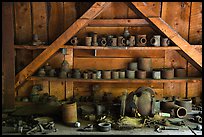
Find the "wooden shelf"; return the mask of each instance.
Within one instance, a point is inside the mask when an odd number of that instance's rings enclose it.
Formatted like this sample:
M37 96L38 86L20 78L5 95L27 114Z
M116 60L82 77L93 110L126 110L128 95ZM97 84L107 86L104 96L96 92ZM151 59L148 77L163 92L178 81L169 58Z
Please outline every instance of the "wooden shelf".
M108 50L112 49L121 50L180 50L180 48L176 46L160 47L117 47L119 46L115 47L112 47L108 46L110 47L94 46L75 46L69 45L65 45L60 48L76 49L86 49L101 50ZM15 49L23 49L34 50L41 49L45 49L50 45L41 45L37 46L23 45L15 45Z
M108 50L112 49L121 50L182 50L177 46L173 46L161 47L163 46L157 47L152 47L148 46L144 47L120 47L118 46L114 47L108 46L110 47L105 46L107 47L97 46L76 46L68 45L64 45L62 46L61 47L61 48L76 49L89 49ZM15 49L25 49L32 50L45 49L50 45L41 45L37 46L25 45L14 45ZM194 46L196 48L202 48L202 45L191 45Z
M48 81L62 81L79 82L85 82L102 83L100 82L107 83L158 83L175 82L195 82L202 81L202 77L194 77L182 78L166 79L160 79L158 80L149 78L145 79L83 79L67 78L50 77L42 77L32 76L28 78L28 80L37 81L35 80Z

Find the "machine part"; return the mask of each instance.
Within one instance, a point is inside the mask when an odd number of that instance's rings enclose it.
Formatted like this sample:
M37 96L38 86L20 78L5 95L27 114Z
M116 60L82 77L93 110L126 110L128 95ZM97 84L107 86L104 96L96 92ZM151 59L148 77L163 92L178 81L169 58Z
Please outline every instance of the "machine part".
M202 117L198 115L194 117L194 120L200 124L202 124Z
M163 68L162 71L162 78L165 79L170 79L174 78L174 69L172 68Z
M70 41L72 45L76 46L78 43L78 39L75 35Z
M125 76L129 79L135 79L135 71L133 70L126 70L126 75L128 76Z
M128 28L124 28L124 30L123 35L126 40L128 37L129 39L130 35Z
M118 46L125 46L125 38L122 36L118 36L117 40L118 38Z
M91 46L92 42L92 37L85 37L85 45L87 46Z
M75 122L75 125L74 126L78 128L78 126L79 128L81 124L80 123L80 122Z
M62 117L65 124L72 124L76 122L77 122L77 106L76 102L73 103L63 104L62 109Z
M161 102L161 110L164 112L168 112L168 113L172 111L173 109L173 115L179 118L183 118L187 115L187 111L186 108L179 106L175 104L174 105L174 101L164 100Z
M107 38L107 46L111 46L113 41L112 42L113 35L108 35Z
M167 113L161 112L160 111L159 116L166 117L171 117L170 113Z
M117 46L117 38L112 38L111 46Z
M159 125L155 125L155 131L157 131L159 133L163 132L162 131Z
M128 64L128 65L129 70L132 70L137 71L138 69L138 63L136 62L132 62Z
M150 40L150 44L157 47L160 46L160 42L161 36L159 35L154 35Z
M96 78L96 73L94 71L92 74L92 79L96 79L97 77Z
M156 100L155 98L152 98L152 114L155 114L160 112L160 100Z
M93 37L92 46L98 46L97 37L98 37L96 32L95 34L94 32Z
M102 46L106 46L107 42L106 37L102 37L100 41L100 45Z
M59 78L67 78L67 72L65 70L61 70L59 74Z
M38 128L40 127L36 126L25 133L27 134L25 135L29 135L33 134L33 133L38 131L40 129Z
M185 68L175 68L174 72L175 70L175 77L184 78L186 77L186 72Z
M119 77L120 79L124 79L126 74L125 71L126 70L120 70L119 73Z
M54 69L52 69L50 70L48 75L51 77L57 76L56 75L56 70Z
M130 36L129 41L129 45L130 47L135 46L135 36Z
M93 125L91 124L89 124L85 127L77 130L80 131L93 131Z
M73 78L75 78L80 79L81 77L81 73L79 69L74 69Z
M159 70L153 70L152 73L152 78L155 79L161 79L161 71Z
M139 57L138 60L138 68L139 70L143 70L148 71L146 72L152 71L152 59L147 57L141 58L143 57Z
M167 38L161 38L161 46L169 46L170 44L170 40Z
M146 35L137 35L137 39L136 37L137 41L137 45L138 47L142 47L146 46L147 42L147 38Z
M192 110L192 100L190 99L179 99L175 101L175 104L185 108L187 109L187 112L191 112Z
M96 79L101 79L102 75L102 71L101 70L97 70L96 73Z
M147 72L143 70L137 70L136 73L136 78L141 79L145 79L147 76Z
M138 88L135 92L131 92L128 96L126 100L126 110L127 114L135 116L135 113L134 113L134 115L132 110L136 110L134 111L135 112L139 111L137 112L142 116L149 116L152 112L152 98L155 94L153 90L149 87L142 87Z
M97 104L96 107L96 114L99 116L103 114L105 110L105 106L101 104Z
M83 72L83 77L84 79L88 79L89 77L88 76L88 72Z
M70 71L69 67L69 63L65 60L63 60L63 62L61 64L61 71L64 71L69 72Z
M111 124L109 123L99 123L98 126L99 130L103 132L106 132L111 130Z
M111 79L111 71L109 70L103 70L102 73L102 78L105 79Z
M121 97L121 104L120 115L122 116L126 115L125 114L126 100L127 96L127 91L123 92L123 93Z
M119 71L115 70L111 72L111 74L112 76L111 75L112 79L119 79Z

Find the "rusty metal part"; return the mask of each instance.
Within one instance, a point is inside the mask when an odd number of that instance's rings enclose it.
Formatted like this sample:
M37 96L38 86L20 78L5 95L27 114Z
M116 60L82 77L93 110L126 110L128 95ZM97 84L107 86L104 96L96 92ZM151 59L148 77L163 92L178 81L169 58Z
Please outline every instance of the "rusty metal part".
M97 70L96 73L96 79L101 79L102 75L102 71L101 70Z
M38 128L40 127L36 126L25 133L27 134L25 135L30 135L34 133L32 132L36 132L40 129Z
M92 42L92 37L85 37L85 45L87 46L91 46Z
M111 45L112 46L117 46L117 38L112 38Z
M38 72L38 76L41 77L42 77L46 76L46 72L44 68L40 68Z
M96 32L95 34L94 32L93 37L92 46L98 46L97 37L98 37Z
M109 70L103 70L102 73L102 78L105 79L111 79L111 71Z
M123 92L123 93L121 97L121 104L120 115L123 116L125 115L125 111L126 101L127 95L127 91Z
M194 117L194 119L197 123L202 124L202 117L198 115Z
M170 79L174 78L174 69L172 68L163 68L162 71L162 78L165 79Z
M88 72L83 72L83 77L84 79L88 79L89 77L88 76Z
M175 101L175 105L176 104L187 109L187 112L191 112L192 110L192 100L190 99L178 99Z
M183 78L186 77L186 72L185 68L175 68L174 72L175 70L175 77Z
M171 112L173 109L173 115L174 115L179 118L183 118L187 115L187 111L186 108L179 106L175 104L174 105L174 101L164 100L161 102L161 110L164 112Z
M161 38L161 46L169 46L170 44L170 40L167 38Z
M146 46L147 42L147 38L146 35L137 35L137 39L136 37L137 41L136 39L137 43L137 46L140 47Z
M133 70L126 70L126 74L127 76L126 77L130 79L135 79L135 71Z
M117 37L118 39L118 46L125 46L125 38L123 36L119 36Z
M63 70L61 72L60 70L59 77L60 78L67 78L67 72Z
M134 70L134 71L138 70L138 63L136 62L132 62L128 64L128 69L130 70Z
M106 37L101 37L101 41L100 39L99 43L101 46L106 46L107 42Z
M152 59L147 57L142 58L141 56L139 59L138 57L138 68L139 70L143 70L148 71L146 72L152 71Z
M79 69L74 69L73 78L75 78L80 79L81 77L81 73Z
M152 100L152 114L155 114L160 112L160 100L156 100L154 97Z
M75 35L70 41L72 45L76 46L78 43L78 39Z
M96 73L94 71L92 74L92 79L96 79Z
M145 79L147 76L147 72L143 70L137 70L136 73L136 78L141 79Z
M129 41L129 45L130 47L135 46L135 36L130 36Z
M150 44L157 47L160 46L160 42L161 36L159 35L154 35L150 40Z

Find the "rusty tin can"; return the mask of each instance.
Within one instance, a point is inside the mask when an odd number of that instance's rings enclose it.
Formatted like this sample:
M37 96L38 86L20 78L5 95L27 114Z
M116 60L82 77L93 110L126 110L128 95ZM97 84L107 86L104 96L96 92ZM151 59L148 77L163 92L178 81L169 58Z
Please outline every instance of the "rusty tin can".
M138 58L138 69L140 70L144 70L148 72L152 70L152 59L147 57L143 58L139 57L141 58Z
M182 78L186 77L186 72L185 68L175 68L175 77L179 77Z
M111 71L109 70L103 70L102 73L102 78L105 79L111 79Z
M128 64L128 66L129 70L133 70L137 71L138 69L138 63L136 62L132 62Z
M124 79L126 74L125 71L126 70L120 70L119 73L119 77L120 79Z
M172 68L163 68L162 71L162 78L165 79L170 79L174 78L174 69Z
M142 70L137 70L136 73L136 77L139 79L145 79L146 77L146 73L147 75L146 71Z
M91 46L92 42L92 37L85 37L85 45L87 46Z

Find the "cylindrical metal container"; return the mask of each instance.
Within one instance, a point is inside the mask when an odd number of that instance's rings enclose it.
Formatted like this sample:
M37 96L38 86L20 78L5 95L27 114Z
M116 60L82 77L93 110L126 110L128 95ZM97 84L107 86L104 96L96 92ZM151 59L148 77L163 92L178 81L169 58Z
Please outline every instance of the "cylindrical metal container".
M187 114L187 109L183 107L179 106L173 103L175 102L173 101L165 100L167 101L162 101L160 106L163 113L164 112L172 112L173 109L174 114L172 114L176 117L180 118L184 118Z
M88 76L88 72L83 72L83 77L84 79L88 79L89 77Z
M79 69L75 69L74 71L73 78L79 78L77 79L81 78L81 73Z
M161 36L159 35L154 35L150 40L151 45L156 46L156 47L160 46L160 40Z
M186 72L185 68L176 68L175 71L175 77L183 78L186 77Z
M119 71L115 70L114 71L113 70L111 74L112 76L111 75L112 79L119 79Z
M148 72L152 70L152 59L147 57L145 58L138 58L138 69L147 71Z
M135 46L135 36L130 36L129 41L129 46Z
M76 102L68 104L63 104L62 107L62 114L63 122L66 124L73 124L78 121L77 118L77 106Z
M94 46L98 46L97 37L97 33L95 33L93 34L93 38L92 45Z
M124 79L125 77L125 73L126 75L125 70L120 70L119 73L119 77L120 79Z
M126 70L126 74L127 76L126 77L130 79L135 79L135 71L133 70Z
M71 42L72 45L76 46L78 43L77 37L76 36L72 38L70 42Z
M109 70L103 70L102 73L102 78L105 79L111 79L111 71Z
M101 79L102 75L102 71L101 70L97 70L96 73L96 79Z
M93 72L92 75L92 79L96 79L96 72Z
M117 38L112 38L111 46L117 46Z
M174 78L174 69L172 68L166 68L162 69L162 78L165 79L170 79Z
M176 104L187 109L187 112L191 112L192 110L192 100L190 99L179 99L181 100L176 100L175 103Z
M167 38L161 38L161 46L169 46L170 44L170 40Z
M59 74L59 77L62 78L67 78L67 72L65 70L61 70Z
M152 78L155 79L161 79L161 71L159 70L153 70L152 73Z
M91 46L92 42L92 37L85 37L85 45L87 46Z
M147 40L146 35L137 35L137 46L141 47L146 46Z
M141 79L145 79L146 77L146 73L147 75L146 71L142 70L137 70L136 73L136 78Z
M130 70L136 70L134 71L138 70L138 63L136 62L132 62L128 64L129 71Z
M122 36L118 36L118 46L125 46L125 38Z

